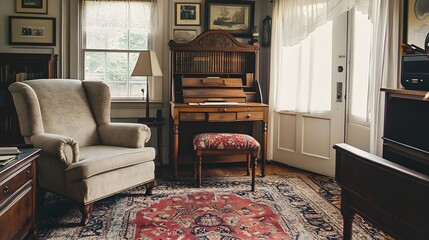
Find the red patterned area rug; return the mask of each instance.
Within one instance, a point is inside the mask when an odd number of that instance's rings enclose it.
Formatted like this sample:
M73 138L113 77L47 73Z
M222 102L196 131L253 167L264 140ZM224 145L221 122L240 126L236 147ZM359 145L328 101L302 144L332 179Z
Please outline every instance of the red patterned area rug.
M342 239L342 217L338 209L340 189L333 179L317 175L291 174L283 176L267 176L263 178L257 178L256 192L250 192L250 177L224 177L203 179L203 188L194 188L195 183L194 179L164 180L157 180L157 185L154 190L154 195L149 197L144 196L145 187L139 187L95 203L87 226L79 226L80 214L76 205L56 195L50 194L44 204L38 222L38 238L43 239L171 239L225 240L248 239ZM356 216L353 231L353 239L386 239L385 235L366 223L360 218Z

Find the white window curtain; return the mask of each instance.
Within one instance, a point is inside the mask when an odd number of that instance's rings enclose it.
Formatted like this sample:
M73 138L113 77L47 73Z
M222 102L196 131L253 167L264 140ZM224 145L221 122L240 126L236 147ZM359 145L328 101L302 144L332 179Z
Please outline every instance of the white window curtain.
M274 80L271 84L271 91L270 96L275 99L269 101L274 104L274 111L291 111L305 113L317 113L330 111L331 107L330 97L331 95L331 86L332 46L330 43L332 40L332 21L324 25L309 35L309 37L292 47L286 47L281 44L281 35L275 33L282 32L280 23L276 20L275 15L283 13L277 11L274 15L273 28L273 49L277 49L272 54L272 75Z
M384 121L384 95L379 89L383 87L396 88L398 83L399 48L400 40L400 23L401 1L381 0L372 0L371 17L373 24L373 29L370 59L369 79L370 79L369 87L370 115L370 152L382 156L382 140Z
M158 15L157 0L83 0L84 5L83 9L91 9L91 12L84 12L84 30L87 32L97 31L102 35L110 35L114 33L121 33L125 31L129 31L132 33L147 33L156 32L158 25ZM91 46L86 46L87 48L91 48ZM111 14L113 10L115 14ZM152 24L146 24L150 22Z
M276 16L282 20L278 22L281 24L283 41L283 45L288 46L293 46L309 36L316 28L332 20L336 17L346 12L355 6L356 0L278 0L275 4L275 8L280 8L282 15ZM363 9L366 4L360 4Z

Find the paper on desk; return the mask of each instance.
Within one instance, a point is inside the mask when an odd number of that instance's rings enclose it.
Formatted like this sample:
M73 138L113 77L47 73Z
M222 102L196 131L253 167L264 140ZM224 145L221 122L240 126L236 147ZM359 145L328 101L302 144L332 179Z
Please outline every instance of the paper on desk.
M201 105L237 105L240 103L236 102L206 102L202 103L198 103Z

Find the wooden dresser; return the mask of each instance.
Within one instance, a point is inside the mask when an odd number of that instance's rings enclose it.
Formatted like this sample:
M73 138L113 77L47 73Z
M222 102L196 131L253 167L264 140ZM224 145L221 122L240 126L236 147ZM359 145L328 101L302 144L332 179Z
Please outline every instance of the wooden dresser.
M0 167L0 239L23 239L27 237L31 238L34 234L35 226L36 200L36 159L38 158L40 149L36 149L22 149L22 153L14 160L5 165Z
M177 43L172 40L168 43L171 51L171 82L170 87L171 91L170 100L171 128L170 157L173 166L174 176L177 177L178 165L184 163L192 163L194 159L192 140L194 135L205 132L226 132L245 133L253 136L261 143L261 165L262 175L265 175L265 171L268 119L268 105L264 104L259 83L259 44L255 43L251 45L239 43L231 34L223 31L206 31L189 43ZM246 162L246 156L209 156L204 162Z
M383 158L368 153L346 144L336 144L336 181L341 187L341 211L344 221L344 240L352 239L352 227L353 217L356 213L379 228L384 231L395 239L429 239L428 227L429 223L429 143L427 139L429 135L429 92L401 89L381 89L385 94L385 111L383 145Z
M398 164L425 174L429 176L429 143L428 139L429 133L429 126L428 122L429 116L429 92L403 89L382 89L385 93L385 120L383 142L383 157Z

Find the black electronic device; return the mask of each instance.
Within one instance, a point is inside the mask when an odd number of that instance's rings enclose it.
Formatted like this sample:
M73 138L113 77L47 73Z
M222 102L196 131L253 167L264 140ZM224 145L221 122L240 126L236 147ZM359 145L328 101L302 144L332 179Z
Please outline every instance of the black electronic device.
M408 56L406 55L402 57L401 78L401 83L403 87L407 89L418 90L422 90L429 91L429 55L410 55Z
M158 120L162 119L162 110L160 109L159 108L156 112L156 119Z

